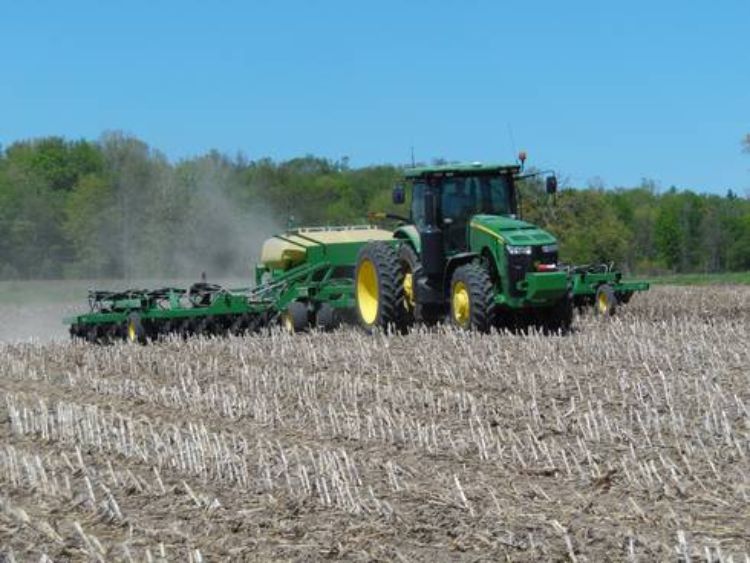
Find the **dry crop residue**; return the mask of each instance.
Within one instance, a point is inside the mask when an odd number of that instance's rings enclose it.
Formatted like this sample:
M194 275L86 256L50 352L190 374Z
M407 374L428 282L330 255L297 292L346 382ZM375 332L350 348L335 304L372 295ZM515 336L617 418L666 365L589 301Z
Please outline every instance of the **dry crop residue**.
M750 550L750 288L655 289L637 297L613 319L601 320L587 314L577 319L577 331L568 336L494 334L483 336L445 330L417 331L403 337L366 336L355 330L319 334L163 342L155 345L94 347L81 343L5 344L0 347L0 557L119 560L314 560L322 558L413 561L669 559L741 560Z

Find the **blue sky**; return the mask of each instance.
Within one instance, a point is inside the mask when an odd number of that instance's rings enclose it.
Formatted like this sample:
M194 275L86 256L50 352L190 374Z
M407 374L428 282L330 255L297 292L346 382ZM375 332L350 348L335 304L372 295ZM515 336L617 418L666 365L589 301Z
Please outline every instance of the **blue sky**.
M530 165L554 168L573 185L581 186L600 178L607 187L636 185L646 176L660 185L723 193L729 188L743 193L750 188L750 155L741 153L740 140L750 129L750 2L745 0L701 2L679 1L399 2L310 1L244 2L137 1L121 2L15 2L0 0L0 143L51 134L96 139L103 130L120 129L132 133L177 161L213 148L232 154L242 151L247 157L284 159L309 153L334 159L349 155L352 165L408 162L411 145L419 159L506 161L514 157L513 147L528 150Z

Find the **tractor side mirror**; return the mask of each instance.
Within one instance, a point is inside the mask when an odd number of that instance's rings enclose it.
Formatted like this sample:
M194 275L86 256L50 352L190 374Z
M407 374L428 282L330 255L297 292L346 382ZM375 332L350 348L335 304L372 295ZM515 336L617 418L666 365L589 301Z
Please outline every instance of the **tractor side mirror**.
M392 194L392 198L393 204L399 205L405 203L405 190L403 184L396 184L393 188Z
M557 178L553 175L546 178L546 191L548 195L556 194L557 190Z

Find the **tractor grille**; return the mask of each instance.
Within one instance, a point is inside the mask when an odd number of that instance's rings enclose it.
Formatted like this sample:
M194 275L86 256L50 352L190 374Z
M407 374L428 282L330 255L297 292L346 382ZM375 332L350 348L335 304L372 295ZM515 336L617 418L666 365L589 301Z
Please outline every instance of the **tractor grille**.
M532 246L532 255L514 255L506 254L508 260L510 287L510 294L514 296L521 296L524 292L516 287L517 282L522 281L527 273L535 271L535 264L556 264L558 259L557 252L544 253L541 246Z

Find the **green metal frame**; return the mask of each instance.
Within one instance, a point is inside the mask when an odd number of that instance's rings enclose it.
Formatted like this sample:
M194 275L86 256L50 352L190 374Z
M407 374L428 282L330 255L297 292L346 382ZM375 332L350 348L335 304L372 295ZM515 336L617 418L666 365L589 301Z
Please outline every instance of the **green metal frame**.
M595 296L597 289L602 285L609 285L614 290L615 294L629 292L634 292L647 291L650 287L650 283L643 281L623 281L621 272L616 271L608 271L610 272L590 273L585 272L571 273L573 284L573 293L574 297Z
M496 298L496 302L508 304L512 307L516 308L521 304L528 306L545 306L555 303L565 296L569 288L569 277L566 272L560 271L559 272L537 273L527 273L524 280L520 281L516 284L517 288L525 293L523 298L508 299L502 294L498 295L499 299Z
M302 300L316 308L324 303L336 309L350 309L355 306L353 272L359 250L367 242L350 242L327 244L315 239L309 232L290 231L276 238L304 247L306 252L305 261L289 269L275 269L260 265L256 266L256 287L250 288L216 290L205 305L189 300L189 289L171 288L161 291L159 300L152 297L153 291L133 290L111 295L106 292L90 292L90 312L65 318L64 322L80 331L82 327L124 327L132 313L137 313L143 324L206 318L230 320L243 315L262 316L271 319L286 310L292 302ZM295 242L290 236L306 240L311 244L307 246ZM392 244L399 244L394 238Z

